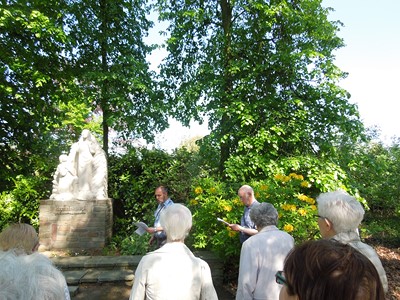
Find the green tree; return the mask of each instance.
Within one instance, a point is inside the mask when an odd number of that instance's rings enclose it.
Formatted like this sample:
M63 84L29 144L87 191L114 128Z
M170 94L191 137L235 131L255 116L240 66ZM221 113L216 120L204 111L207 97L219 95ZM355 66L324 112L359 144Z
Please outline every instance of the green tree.
M3 1L0 10L0 99L0 167L1 191L13 185L12 179L21 174L32 174L36 164L40 162L40 157L49 157L49 150L48 145L55 124L59 122L59 113L58 104L64 99L68 85L65 63L62 54L66 40L66 36L63 30L60 14L63 1ZM47 168L42 164L36 167L36 171Z
M350 141L341 143L338 147L341 154L338 162L346 172L350 181L351 186L355 189L367 200L371 213L377 216L397 216L400 212L400 206L399 202L400 192L398 186L398 174L400 174L400 144L398 138L393 140L391 145L386 145L380 140L378 132L369 132L366 139L351 143Z
M154 47L145 44L143 40L152 24L147 18L149 8L145 1L109 0L92 0L86 1L68 0L69 10L65 17L65 25L68 30L68 36L71 42L68 54L72 64L74 74L85 96L92 103L92 111L98 111L102 114L103 148L108 153L108 139L110 127L125 138L144 137L151 140L155 132L167 126L166 104L162 99L154 79L155 74L149 70L149 65L145 58Z
M158 1L161 20L171 22L167 30L170 35L166 43L169 54L160 68L166 89L171 89L175 93L167 93L170 102L176 102L174 116L186 124L192 117L201 121L201 114L207 113L210 125L212 146L220 153L219 169L222 175L235 178L238 174L228 174L225 170L235 168L247 178L264 175L263 165L270 164L282 157L303 154L329 153L332 149L330 141L342 136L355 137L363 130L356 106L348 102L349 95L336 84L347 75L334 65L334 51L343 46L343 41L336 34L341 24L327 20L329 9L322 7L320 0L294 1L290 0L252 1Z

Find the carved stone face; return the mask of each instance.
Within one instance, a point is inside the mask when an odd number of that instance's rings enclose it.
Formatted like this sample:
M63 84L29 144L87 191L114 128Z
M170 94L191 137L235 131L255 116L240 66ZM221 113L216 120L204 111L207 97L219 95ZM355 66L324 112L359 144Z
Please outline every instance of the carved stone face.
M89 130L85 129L81 132L83 133L81 134L84 139L88 138L90 133Z

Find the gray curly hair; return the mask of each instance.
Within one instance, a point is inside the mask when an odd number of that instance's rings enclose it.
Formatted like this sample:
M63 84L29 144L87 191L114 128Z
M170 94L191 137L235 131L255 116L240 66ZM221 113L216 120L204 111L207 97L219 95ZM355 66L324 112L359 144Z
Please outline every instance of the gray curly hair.
M264 227L271 225L277 225L278 219L278 213L274 206L272 204L263 202L257 205L253 208L251 209L250 213L250 217L257 227L258 231Z

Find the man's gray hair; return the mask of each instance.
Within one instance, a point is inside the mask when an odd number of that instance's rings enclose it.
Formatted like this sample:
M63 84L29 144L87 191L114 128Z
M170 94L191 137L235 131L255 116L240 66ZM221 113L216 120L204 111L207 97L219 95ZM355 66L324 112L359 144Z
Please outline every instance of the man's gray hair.
M166 208L161 214L160 219L160 223L167 236L167 241L171 242L172 241L183 241L188 234L192 226L192 215L189 209L185 206L181 204L172 204Z
M318 208L318 212L319 216L326 218L331 222L336 233L346 232L351 231L357 229L363 219L365 212L360 202L343 190L336 190L336 191L324 193L320 194L317 198Z
M264 202L254 206L250 211L250 217L257 227L258 230L260 230L264 227L271 225L277 225L278 217L278 213L274 206L273 205L269 203Z

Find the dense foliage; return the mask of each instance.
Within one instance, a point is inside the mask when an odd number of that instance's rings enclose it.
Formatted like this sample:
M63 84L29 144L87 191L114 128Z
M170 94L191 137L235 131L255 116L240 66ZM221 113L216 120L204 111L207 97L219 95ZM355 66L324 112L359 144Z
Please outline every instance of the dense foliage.
M141 237L134 234L133 220L152 223L155 204L153 190L158 184L168 185L172 199L190 206L194 217L194 229L187 243L195 249L211 249L227 259L239 253L238 237L215 220L218 216L230 222L238 222L243 208L236 195L241 184L252 184L259 200L274 203L280 214L280 227L293 235L297 242L316 237L315 197L321 192L342 188L357 196L371 213L399 219L399 140L388 146L366 135L355 105L349 103L347 92L338 86L338 81L347 75L335 66L333 52L343 46L343 41L336 35L341 22L328 22L329 9L323 8L320 0L226 1L154 1L154 6L163 21L168 21L166 48L168 54L160 67L160 74L150 71L147 56L156 45L145 45L143 40L152 24L147 18L151 8L146 1L4 0L0 8L0 227L10 222L28 222L38 227L38 200L49 198L51 191L51 180L60 154L67 151L84 128L91 129L108 149L109 128L118 149L109 155L109 196L114 199L114 238L110 248L130 254L147 252L148 235ZM155 149L151 150L132 146L138 137L150 139L166 126L169 114L186 124L193 118L201 121L207 116L211 131L210 135L201 139L191 152L182 147L171 154ZM386 227L369 220L376 230L389 232Z
M235 180L261 178L269 175L265 168L281 157L309 154L314 155L329 154L333 150L331 142L341 136L355 138L363 131L356 106L348 102L349 94L338 86L338 81L347 75L335 66L333 52L343 46L343 42L336 34L341 23L328 21L329 9L323 8L320 0L293 1L289 0L265 1L261 0L249 1L168 1L160 0L158 4L161 20L168 22L166 46L169 54L161 66L164 88L175 92L166 94L170 101L177 103L175 117L187 123L192 117L200 119L203 114L207 115L211 131L210 142L203 145L208 150L212 147L212 153L218 155L218 165L221 176Z

